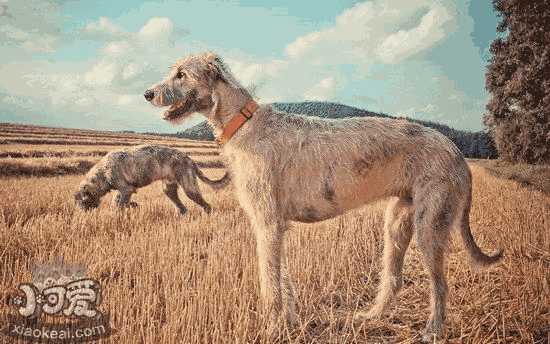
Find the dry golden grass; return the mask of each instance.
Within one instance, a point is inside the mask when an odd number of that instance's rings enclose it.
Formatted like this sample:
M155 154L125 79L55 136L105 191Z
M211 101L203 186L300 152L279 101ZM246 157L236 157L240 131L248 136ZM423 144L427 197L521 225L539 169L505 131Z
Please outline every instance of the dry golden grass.
M142 141L151 140L156 141L183 142L209 144L214 145L214 143L210 141L200 141L184 139L168 136L163 136L135 133L116 132L108 131L101 131L81 129L74 129L47 127L21 124L20 124L0 123L0 134L10 137L16 137L23 136L46 137L50 136L55 137L64 136L103 139L111 139L115 138L128 139L137 139Z
M5 158L0 160L0 177L19 176L46 176L67 175L84 174L95 165L100 158L71 158L39 158L19 159Z
M521 163L513 163L500 160L494 160L476 159L475 163L487 169L492 174L500 178L509 179L513 180L529 188L550 194L550 165L533 165Z
M99 146L106 150L105 146L124 146L148 143L162 144L178 148L195 149L216 149L217 145L211 141L201 141L177 138L176 137L131 133L100 131L43 127L39 126L16 124L0 123L0 147L8 145L42 146L46 145L49 147L54 145L79 146Z
M163 144L179 149L185 152L196 161L199 167L208 168L219 168L223 167L217 147L213 142L191 140L149 135L69 129L7 124L0 123L0 177L23 176L52 176L84 174L103 156L113 150L125 148L131 145L146 144Z
M185 143L175 143L172 141L166 141L160 140L156 141L150 140L121 140L119 139L115 140L107 139L109 140L102 139L74 138L70 136L61 138L41 137L23 137L19 136L15 137L11 137L0 135L0 144L15 144L38 145L77 145L100 146L129 146L147 143L164 144L172 147L181 148L210 148L214 147L210 143L190 142L182 141Z
M77 144L88 145L110 145L125 146L143 143L162 144L174 147L185 147L210 148L214 147L211 142L203 141L195 141L184 139L175 139L169 140L159 137L155 139L147 138L135 138L100 136L88 136L57 134L51 135L31 134L0 133L0 141L10 144L48 144L54 142L53 144L60 144L73 145Z
M6 153L13 152L18 152L22 154L30 154L30 152L40 152L56 154L59 153L68 153L73 152L76 154L86 154L91 152L100 151L110 151L115 149L126 148L126 146L103 146L103 145L99 147L87 145L65 145L61 144L57 145L48 145L16 144L2 144L0 147L0 153L5 155Z
M185 217L178 216L156 184L139 191L135 198L141 207L121 212L111 210L107 196L99 210L85 213L75 208L70 197L80 180L79 175L48 178L11 178L0 180L0 291L30 280L29 263L49 261L59 256L70 262L83 262L89 266L89 275L102 282L104 301L101 309L111 314L111 324L118 332L104 343L224 343L269 342L262 329L263 319L257 312L258 290L254 240L248 223L233 197L230 188L216 194L203 186L205 197L216 211L209 217L182 195L191 212ZM474 165L474 200L472 212L472 229L479 244L486 249L504 247L506 256L503 263L490 271L472 272L467 265L460 240L454 240L447 270L450 288L448 330L448 342L481 343L541 343L548 340L550 313L549 269L550 265L550 198L541 193L524 189L513 182L496 179ZM381 321L366 322L361 326L352 326L350 321L355 309L368 307L374 296L378 280L383 202L351 212L341 217L313 225L295 225L287 237L289 267L297 288L301 325L281 341L290 343L417 342L427 316L428 285L419 256L412 244L405 265L405 285L390 314ZM220 177L224 170L207 171L211 177Z
M51 261L60 256L67 261L88 264L89 276L101 281L104 301L100 309L111 314L111 325L118 332L102 343L270 343L263 329L264 320L257 310L259 292L254 239L247 220L229 189L216 193L203 186L204 198L212 204L215 213L207 217L198 206L180 195L191 211L184 217L178 215L161 191L158 183L140 190L134 199L140 204L139 208L118 212L110 208L110 196L105 197L99 209L86 213L75 207L71 197L82 177L74 174L84 173L104 152L126 146L127 142L146 143L185 144L202 167L217 162L216 147L211 143L132 134L0 124L0 128L11 134L6 138L21 139L27 133L36 134L29 142L0 144L0 225L0 291L5 292L30 279L29 264ZM447 342L482 343L548 343L550 326L550 196L495 177L474 165L474 199L471 223L477 241L486 251L501 247L505 249L505 261L491 270L474 272L469 269L460 239L453 241L447 267L450 288ZM288 261L298 294L300 326L279 340L285 343L416 343L427 319L428 283L413 242L405 263L405 285L390 313L385 319L352 326L351 319L355 310L369 307L375 295L380 265L382 217L384 202L354 211L335 219L312 225L294 225L287 235ZM221 177L223 169L206 170L211 177ZM0 324L4 323L8 308L0 306ZM21 153L22 158L2 158L2 153ZM12 338L0 336L0 343L13 343ZM122 146L108 145L109 141L124 141ZM35 175L58 175L62 172L64 176L40 177ZM78 146L78 140L87 140L86 144Z
M0 158L0 177L27 176L33 176L37 177L48 176L75 175L79 175L87 173L101 158L100 156L95 157L66 157L62 158L54 157L28 158ZM222 168L224 163L215 156L200 156L191 155L191 157L200 168Z

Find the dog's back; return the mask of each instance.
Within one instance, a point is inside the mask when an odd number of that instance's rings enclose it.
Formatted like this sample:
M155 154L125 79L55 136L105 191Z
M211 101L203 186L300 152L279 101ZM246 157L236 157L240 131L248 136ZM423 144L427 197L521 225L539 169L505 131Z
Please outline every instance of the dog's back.
M170 147L159 145L140 145L134 147L112 152L105 157L103 161L104 168L110 171L112 177L117 178L123 177L128 184L138 188L148 185L157 180L175 180L175 171L177 167L184 167L183 165L190 164L190 160L185 153Z

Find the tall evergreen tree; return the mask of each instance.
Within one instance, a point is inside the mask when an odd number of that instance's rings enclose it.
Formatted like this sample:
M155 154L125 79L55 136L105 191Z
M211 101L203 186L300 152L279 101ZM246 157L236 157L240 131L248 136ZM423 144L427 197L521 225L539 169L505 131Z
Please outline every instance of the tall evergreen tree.
M489 128L501 157L509 161L533 163L550 163L550 0L493 0L493 5L501 20L497 28L501 37L496 39L490 48L492 55L486 75L486 86L492 97L488 103L484 121Z

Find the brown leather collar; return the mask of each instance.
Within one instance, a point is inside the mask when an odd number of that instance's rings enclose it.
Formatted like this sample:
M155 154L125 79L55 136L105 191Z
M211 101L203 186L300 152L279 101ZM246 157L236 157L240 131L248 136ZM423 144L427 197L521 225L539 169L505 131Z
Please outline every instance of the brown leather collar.
M240 111L240 112L233 117L227 124L218 138L216 138L216 142L221 145L225 143L230 140L240 127L252 117L254 113L260 106L253 100L249 100L245 105Z

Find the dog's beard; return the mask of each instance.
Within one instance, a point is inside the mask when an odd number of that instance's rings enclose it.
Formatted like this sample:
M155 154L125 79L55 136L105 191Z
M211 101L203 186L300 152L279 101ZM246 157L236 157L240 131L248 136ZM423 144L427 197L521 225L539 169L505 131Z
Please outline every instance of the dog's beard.
M173 123L180 123L184 119L190 115L194 111L197 100L196 96L197 92L194 90L190 90L192 91L187 92L183 98L184 99L177 100L165 111L164 111L162 116L164 120Z

